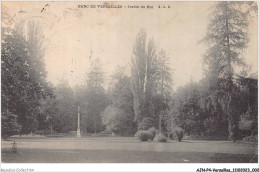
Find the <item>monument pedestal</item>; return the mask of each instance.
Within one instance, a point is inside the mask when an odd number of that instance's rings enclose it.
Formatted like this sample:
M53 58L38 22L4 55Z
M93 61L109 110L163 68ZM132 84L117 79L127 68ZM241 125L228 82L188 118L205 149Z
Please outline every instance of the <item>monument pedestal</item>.
M81 136L79 127L77 130L77 134L76 137L80 138Z
M80 130L80 106L78 106L78 122L77 133L76 137L79 138L81 137Z

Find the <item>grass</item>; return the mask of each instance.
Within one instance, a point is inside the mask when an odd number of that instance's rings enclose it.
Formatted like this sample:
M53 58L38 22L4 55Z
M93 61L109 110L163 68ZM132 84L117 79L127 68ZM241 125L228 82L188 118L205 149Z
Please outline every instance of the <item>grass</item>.
M258 163L257 157L257 143L252 143L240 142L234 143L226 141L189 141L177 142L171 141L166 143L146 142L139 142L136 138L116 137L94 137L90 138L44 138L16 139L18 150L17 154L10 153L11 141L2 141L2 162L7 163L251 163Z

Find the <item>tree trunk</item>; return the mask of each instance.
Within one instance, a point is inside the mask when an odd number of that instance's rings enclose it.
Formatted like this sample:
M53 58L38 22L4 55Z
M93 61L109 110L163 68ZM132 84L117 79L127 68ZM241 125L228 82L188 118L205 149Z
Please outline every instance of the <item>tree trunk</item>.
M50 125L51 125L50 131L51 129L51 134L53 134L52 123L52 121Z
M230 141L235 142L236 142L236 125L235 120L233 116L232 112L230 112L231 108L230 110L230 105L232 97L231 98L231 93L229 93L229 98L227 106L228 123L229 139Z

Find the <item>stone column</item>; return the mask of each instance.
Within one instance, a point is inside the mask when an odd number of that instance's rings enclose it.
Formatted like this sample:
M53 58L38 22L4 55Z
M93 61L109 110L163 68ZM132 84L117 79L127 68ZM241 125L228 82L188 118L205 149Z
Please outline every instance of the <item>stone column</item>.
M79 137L77 138L81 137L80 130L80 106L78 106L78 118L77 131L77 136L75 137Z

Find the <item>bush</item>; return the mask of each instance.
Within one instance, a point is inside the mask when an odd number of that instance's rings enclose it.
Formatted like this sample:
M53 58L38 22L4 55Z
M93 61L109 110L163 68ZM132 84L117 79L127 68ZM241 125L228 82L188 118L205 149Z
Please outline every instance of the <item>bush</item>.
M34 134L40 135L44 136L53 134L57 134L57 132L53 130L52 131L49 129L43 129L41 130L36 130Z
M253 120L250 118L249 111L245 112L247 113L241 115L240 118L239 123L238 125L239 129L244 130L249 130L251 129L253 124Z
M108 137L108 136L112 136L114 134L111 132L107 131L103 131L99 133L98 132L97 136Z
M154 137L152 132L148 130L141 130L139 131L135 134L136 138L137 136L139 140L144 141L153 140Z
M153 140L157 133L157 132L156 128L152 127L147 131L150 131L153 135L153 139L151 140Z
M174 138L176 141L181 142L181 141L183 138L184 134L184 130L183 129L179 127L175 127L172 131Z
M243 141L253 142L257 142L258 140L257 136L248 136L244 138L243 137Z
M167 138L162 134L161 133L157 135L156 135L154 140L157 142L167 142Z

